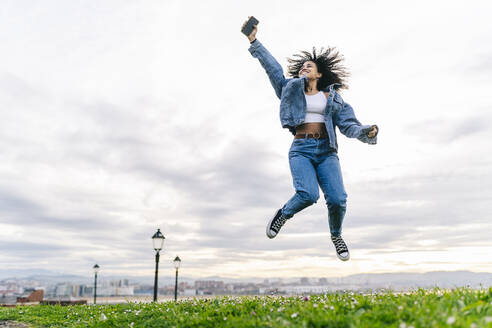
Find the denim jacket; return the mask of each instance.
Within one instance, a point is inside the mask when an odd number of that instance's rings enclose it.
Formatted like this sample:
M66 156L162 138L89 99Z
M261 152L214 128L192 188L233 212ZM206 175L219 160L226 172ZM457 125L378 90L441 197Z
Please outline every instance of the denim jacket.
M304 91L304 86L306 82L306 77L285 79L281 66L263 45L256 39L250 46L249 51L253 57L257 58L265 70L276 93L280 101L280 120L283 128L287 128L295 135L295 127L303 123L306 115L306 103ZM325 124L330 142L330 147L336 150L338 149L335 130L336 125L345 136L352 138L356 138L361 141L370 144L377 144L377 135L371 138L366 135L372 129L372 125L362 125L355 116L354 111L348 103L344 102L342 98L334 89L335 83L320 91L329 92L329 94L324 114Z

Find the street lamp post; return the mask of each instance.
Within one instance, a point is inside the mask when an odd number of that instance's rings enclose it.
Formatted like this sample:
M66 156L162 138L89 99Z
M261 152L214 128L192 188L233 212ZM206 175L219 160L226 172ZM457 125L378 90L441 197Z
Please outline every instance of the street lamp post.
M175 285L175 301L177 301L178 282L178 270L180 266L181 260L177 255L173 262L176 270Z
M93 267L94 272L95 276L94 281L94 304L96 304L97 288L97 275L100 268L98 264L95 264Z
M152 236L153 245L155 252L156 250L155 263L155 271L154 290L154 294L153 301L155 302L157 301L158 281L158 267L160 253L159 255L160 250L162 250L163 244L165 238L163 234L159 231L161 230L159 228L156 233Z

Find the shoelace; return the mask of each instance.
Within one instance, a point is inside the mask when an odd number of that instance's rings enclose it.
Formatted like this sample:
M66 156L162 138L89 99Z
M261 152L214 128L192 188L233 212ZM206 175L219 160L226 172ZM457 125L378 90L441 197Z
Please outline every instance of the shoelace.
M340 254L344 252L348 252L348 249L346 245L341 237L332 237L332 240L336 248L338 254Z
M287 219L282 216L279 217L279 218L273 221L271 229L278 233L280 229L285 223Z

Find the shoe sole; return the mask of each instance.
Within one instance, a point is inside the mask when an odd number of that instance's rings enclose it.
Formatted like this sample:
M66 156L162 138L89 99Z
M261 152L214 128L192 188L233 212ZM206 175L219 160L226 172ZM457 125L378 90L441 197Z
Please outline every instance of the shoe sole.
M343 261L348 261L350 258L350 252L347 257L342 257L337 253L336 253L338 258Z
M275 238L277 234L273 235L270 234L270 227L272 223L272 222L277 215L280 210L280 209L276 211L274 215L270 220L267 225L266 229L266 233L267 237L271 239Z

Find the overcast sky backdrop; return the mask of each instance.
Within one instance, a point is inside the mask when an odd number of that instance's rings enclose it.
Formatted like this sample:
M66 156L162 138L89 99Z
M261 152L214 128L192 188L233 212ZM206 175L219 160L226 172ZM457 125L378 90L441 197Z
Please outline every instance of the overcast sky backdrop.
M342 276L354 273L449 270L492 271L492 151L492 78L492 4L487 1L169 1L11 1L3 1L0 16L0 267L6 270L43 269L89 276L96 261L105 275L153 275L154 255L150 238L159 226L166 237L160 268L172 273L172 259L178 254L182 260L181 274L197 278L207 276L244 277ZM287 156L292 136L279 125L279 102L260 64L248 53L249 42L239 29L249 14L260 20L258 37L285 69L289 55L318 46L335 46L340 50L351 73L348 90L341 93L363 124L379 124L378 145L367 145L339 134L339 155L349 200L343 234L352 252L350 262L338 261L330 240L324 198L289 221L275 240L267 239L264 228L271 215L293 195Z

